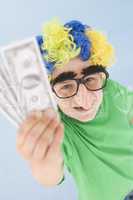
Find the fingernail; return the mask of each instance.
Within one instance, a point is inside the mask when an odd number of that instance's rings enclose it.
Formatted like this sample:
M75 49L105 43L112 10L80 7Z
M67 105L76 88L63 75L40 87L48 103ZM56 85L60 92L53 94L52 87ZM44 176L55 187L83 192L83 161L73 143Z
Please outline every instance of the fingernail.
M46 114L51 117L52 116L56 115L56 114L53 110L49 110L49 112L48 110Z
M42 118L43 114L43 112L41 111L36 111L35 113L35 117L40 118Z
M29 112L28 115L29 116L35 116L35 113L38 111L35 110L33 110Z
M41 118L42 116L42 111L34 110L29 113L29 118L30 116L36 118Z

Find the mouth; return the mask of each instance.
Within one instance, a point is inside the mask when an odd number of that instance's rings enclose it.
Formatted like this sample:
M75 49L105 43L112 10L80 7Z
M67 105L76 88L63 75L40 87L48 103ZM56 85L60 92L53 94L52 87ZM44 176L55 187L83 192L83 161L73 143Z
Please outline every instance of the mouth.
M84 107L74 107L75 110L82 112L86 112L92 109L93 108L87 109L82 108Z

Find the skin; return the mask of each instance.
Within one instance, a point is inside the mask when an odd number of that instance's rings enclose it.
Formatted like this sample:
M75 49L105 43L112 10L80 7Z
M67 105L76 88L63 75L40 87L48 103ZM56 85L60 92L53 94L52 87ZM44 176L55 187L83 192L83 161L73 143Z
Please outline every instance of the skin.
M19 127L17 137L16 144L17 150L23 159L27 161L30 167L33 176L38 182L46 187L56 186L61 180L64 174L64 161L61 149L61 144L63 140L64 134L64 126L55 112L52 108L48 108L44 111L35 111L29 114ZM102 101L103 94L102 90L93 92L88 91L83 84L80 84L79 90L76 96L66 99L61 99L55 96L58 104L61 110L67 115L83 122L88 121L94 119L97 112ZM59 69L55 69L52 75L52 79L56 78L60 73L68 71L73 71L77 73L77 78L81 77L81 69L88 67L88 62L83 62L78 58L74 58L67 64L63 68ZM78 111L73 107L82 107L82 111Z
M89 121L94 119L97 113L102 101L103 97L103 92L102 90L96 91L88 91L84 85L82 84L80 84L78 92L76 95L70 98L65 99L61 99L55 95L55 99L56 99L58 105L63 112L67 115L73 118L83 122ZM80 58L75 58L70 61L70 62L63 66L63 68L57 68L53 71L52 78L53 79L54 79L60 74L63 72L73 71L73 72L77 73L77 76L74 78L79 78L83 76L82 74L81 76L81 70L89 66L88 61L83 62ZM74 108L76 107L82 107L83 109L82 114L81 111Z

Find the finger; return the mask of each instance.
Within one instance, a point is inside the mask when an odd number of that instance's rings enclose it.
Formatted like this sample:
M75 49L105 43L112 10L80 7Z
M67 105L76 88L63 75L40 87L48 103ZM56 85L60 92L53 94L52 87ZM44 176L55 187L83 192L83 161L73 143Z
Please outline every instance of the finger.
M36 145L38 139L46 128L47 124L45 123L41 120L30 130L25 139L25 141L23 145L22 147L21 145L21 150L27 154L27 157L31 156L32 153Z
M31 112L24 122L22 124L19 129L17 137L17 145L19 148L23 146L25 140L30 130L35 126L38 121L42 119L44 122L45 123L47 124L47 121L52 118L55 114L53 111L49 110L48 111L50 112L42 111L35 111Z
M43 131L48 125L53 118L55 118L55 114L50 112L46 115L46 113L42 119L40 119L40 114L37 114L40 112L35 112L37 118L39 116L38 122L37 120L36 123L30 128L28 132L27 131L23 139L23 143L21 139L21 145L19 142L18 150L22 155L24 158L28 160L31 159L32 153L33 150L36 145L35 142L38 142L35 140L37 140Z
M19 128L17 136L16 140L17 138L17 145L19 148L22 144L23 145L25 138L28 133L29 130L36 124L38 120L35 116L32 115L30 116L23 122Z
M61 145L63 141L64 137L64 126L61 122L60 126L57 127L54 140L53 141L49 148L49 150L47 156L49 156L49 158L54 159L54 160L59 158L59 154L61 153Z
M53 109L49 108L43 111L42 121L43 119L44 121L48 118L52 119L50 118L54 119L52 118L58 118L59 119L58 115L57 114Z
M55 119L53 119L47 128L43 133L41 137L39 139L36 146L35 151L34 149L33 155L34 159L39 160L43 159L45 157L45 153L46 153L48 147L53 139L53 136L56 129L60 122L59 121L56 117Z

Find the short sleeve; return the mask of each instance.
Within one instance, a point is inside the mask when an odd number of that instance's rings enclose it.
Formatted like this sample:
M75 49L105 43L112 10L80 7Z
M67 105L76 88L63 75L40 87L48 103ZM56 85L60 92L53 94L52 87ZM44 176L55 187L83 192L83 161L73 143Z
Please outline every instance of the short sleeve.
M65 178L65 176L64 174L61 180L57 185L59 185L64 182Z

